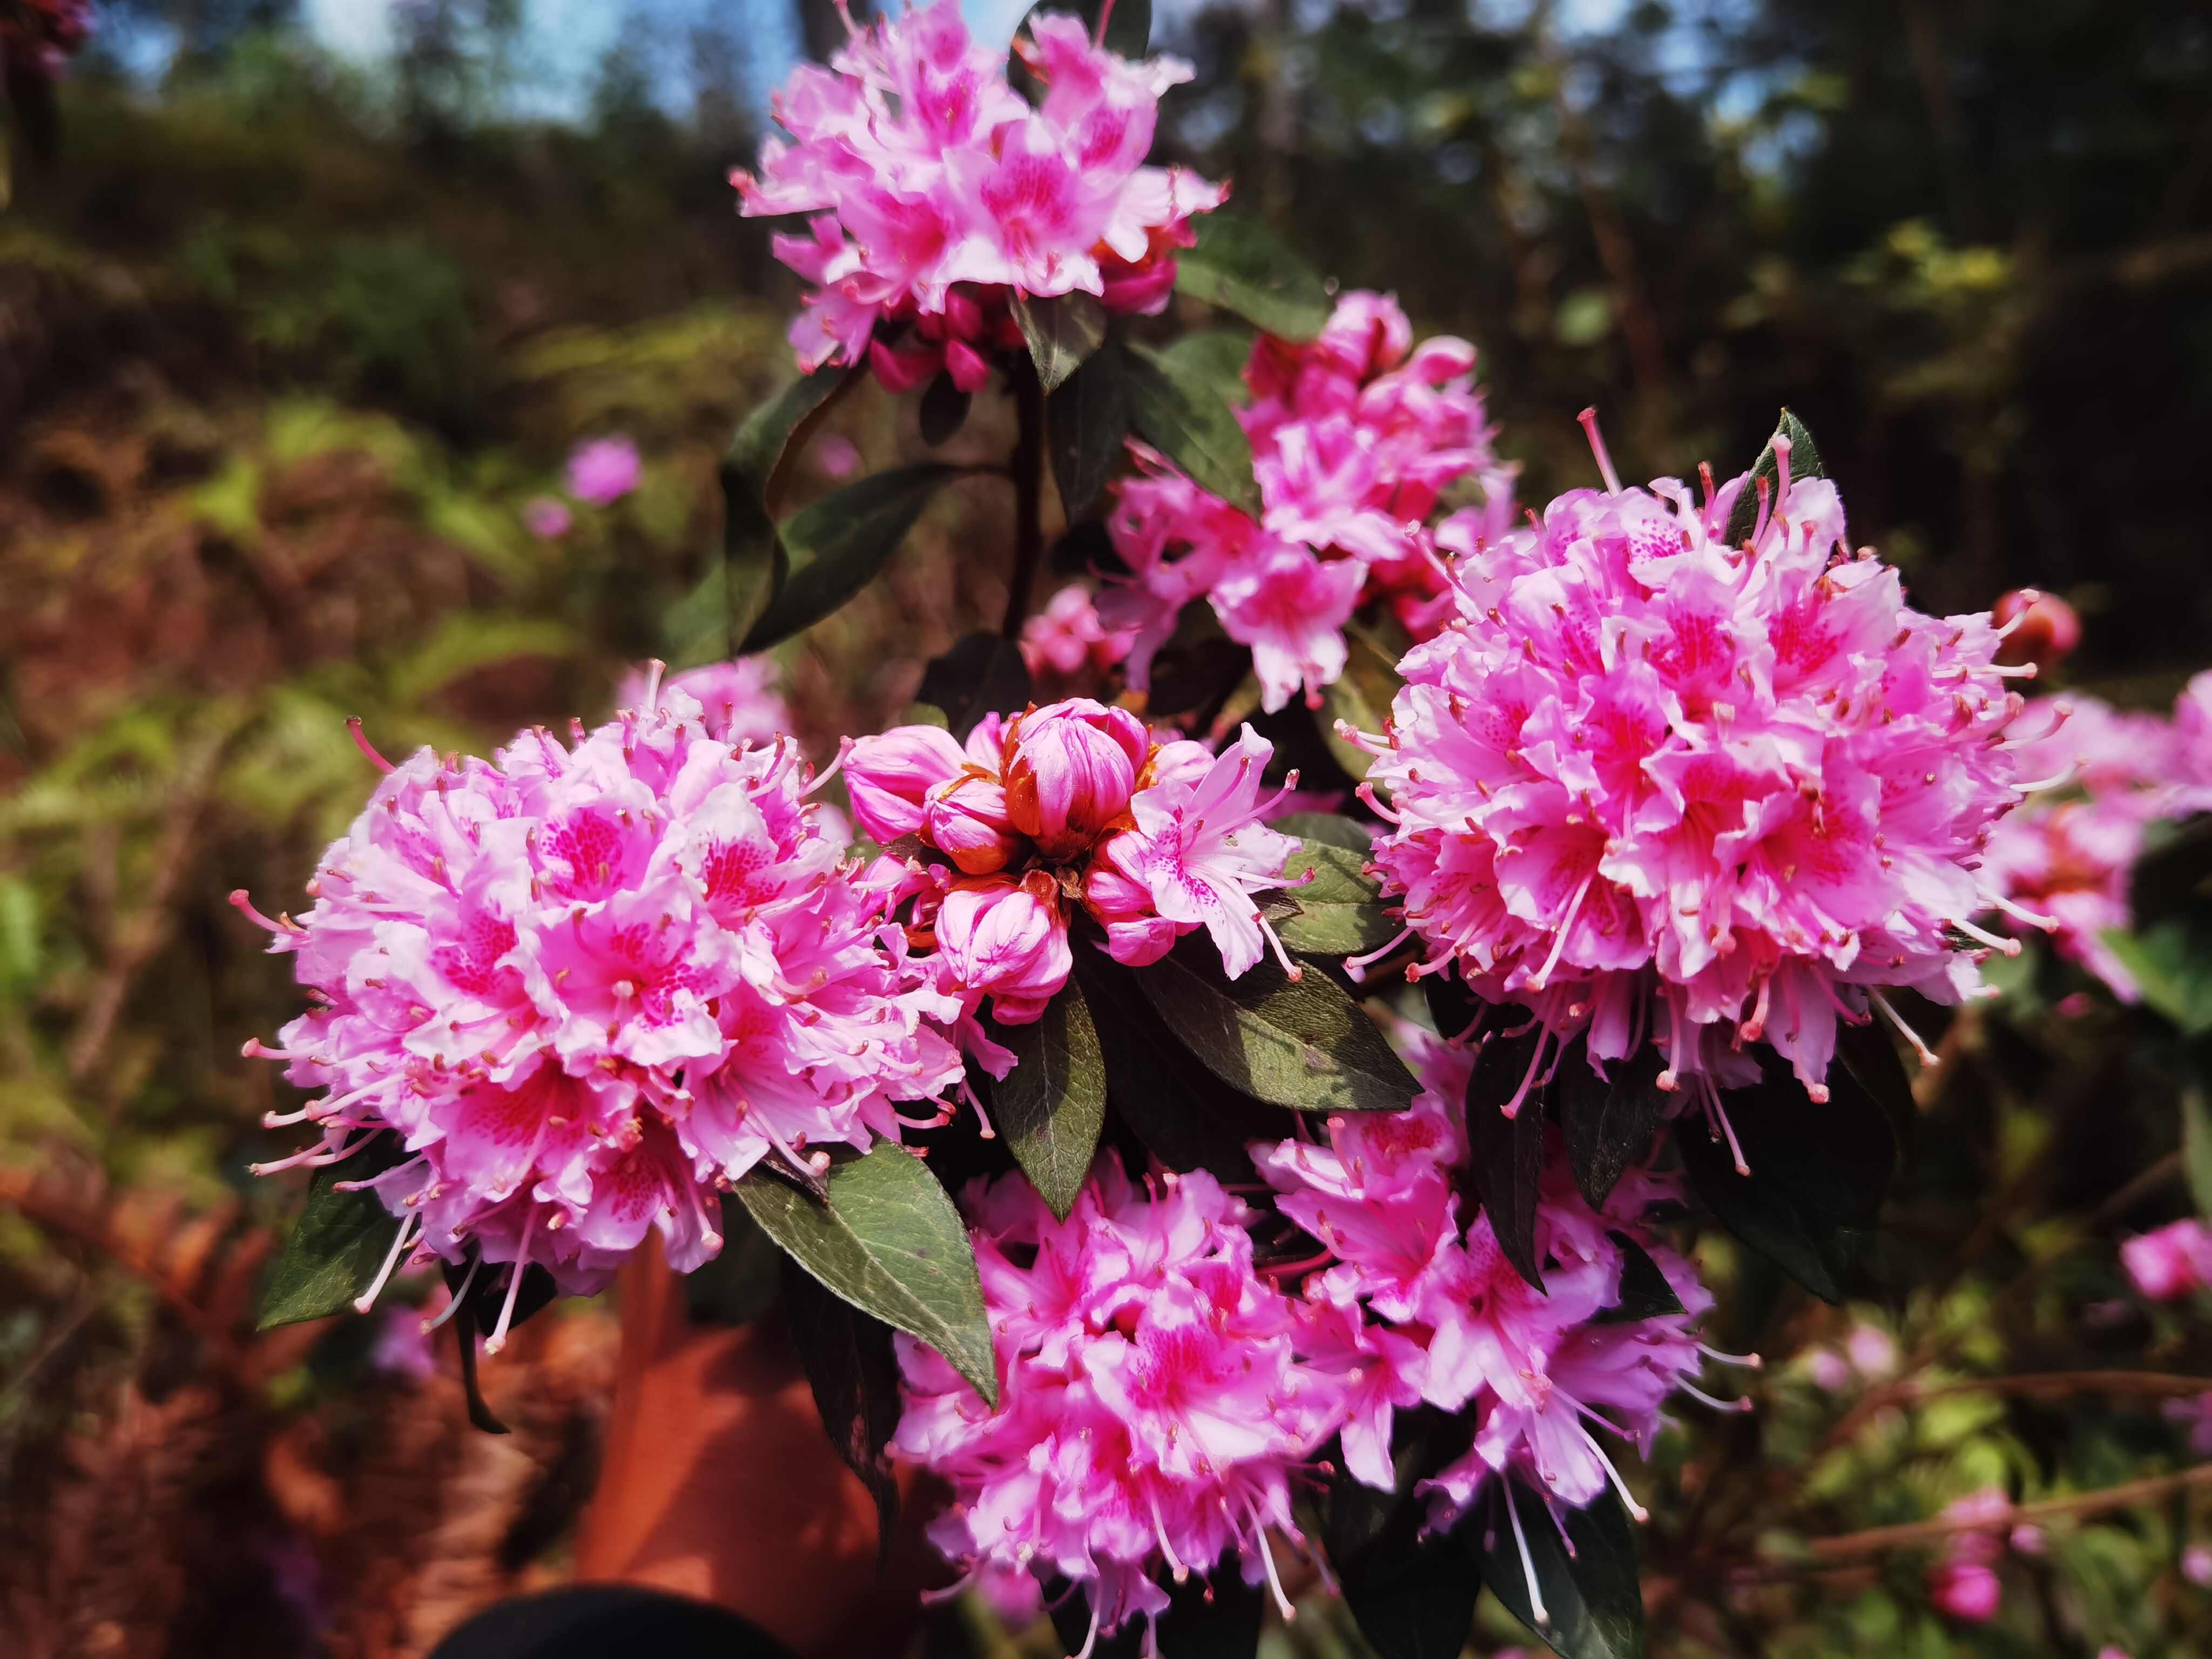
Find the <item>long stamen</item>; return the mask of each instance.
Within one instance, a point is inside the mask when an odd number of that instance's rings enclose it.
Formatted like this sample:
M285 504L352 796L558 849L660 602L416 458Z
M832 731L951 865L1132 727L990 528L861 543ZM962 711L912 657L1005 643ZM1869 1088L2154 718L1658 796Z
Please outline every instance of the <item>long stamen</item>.
M848 737L841 738L838 755L830 766L817 775L810 783L801 791L802 796L810 795L827 784L844 765L854 745L854 739Z
M1255 1506L1247 1504L1255 1524L1256 1542L1262 1559L1265 1574L1280 1613L1286 1623L1296 1620L1296 1608L1285 1594L1267 1540L1266 1526Z
M1514 1096L1500 1108L1502 1115L1510 1121L1516 1119L1538 1074L1549 1032L1540 1032L1528 1066Z
M269 918L253 905L247 890L242 888L231 891L228 902L257 926L272 933L284 933L300 931L296 927L288 927Z
M1640 1524L1650 1520L1649 1511L1638 1502L1625 1480L1597 1440L1585 1430L1584 1439L1589 1449L1600 1462L1632 1517Z
M1525 1582L1533 1619L1539 1628L1548 1628L1551 1622L1550 1615L1541 1596L1532 1558L1509 1480L1504 1495L1517 1548L1523 1568Z
M1362 982L1367 969L1393 954L1413 936L1413 930L1409 925L1383 945L1370 952L1344 959L1343 965L1347 975L1357 982Z
M1156 1492L1148 1489L1147 1495L1151 1515L1154 1523L1157 1540L1160 1547L1163 1557L1177 1584L1186 1582L1190 1571L1180 1559L1170 1543L1161 1513Z
M1923 1066L1938 1064L1938 1056L1897 1012L1881 991L1875 990L1869 993L1871 1003L1891 1022L1913 1048Z
M1623 486L1612 462L1600 431L1596 411L1594 407L1585 409L1577 418L1584 430L1607 492L1620 494Z
M374 747L365 735L364 725L361 716L349 717L346 723L356 746L364 756L383 773L391 774L396 768Z
M422 1334L428 1334L441 1328L450 1320L467 1299L468 1294L483 1264L482 1256L478 1255L472 1260L459 1287L450 1297L447 1307L434 1317L425 1319L420 1328Z
M2061 771L2044 779L2015 784L2012 787L2019 794L2027 795L2057 789L2072 783L2081 769L2077 762L2069 762Z
M1559 963L1568 936L1584 896L1597 872L1594 868L1577 887L1558 929L1551 951L1539 971L1528 982L1528 989L1538 992L1544 990L1553 970Z
M401 1225L380 1271L367 1291L353 1302L356 1313L365 1314L369 1312L386 1284L410 1240L410 1235L416 1231L419 1217L412 1212L403 1218Z
M1996 908L2026 923L2045 931L2053 931L2061 925L2057 918L2028 909L2001 893L1985 890L1983 896Z
M1255 913L1255 921L1288 980L1292 982L1301 981L1304 976L1303 968L1291 959L1279 936L1266 917Z
M1723 1352L1701 1342L1697 1345L1697 1351L1706 1358L1716 1363L1736 1365L1753 1370L1763 1370L1763 1357L1755 1352L1736 1355Z
M1717 1121L1727 1141L1734 1163L1735 1169L1739 1176L1748 1177L1751 1171L1722 1101L1717 1088L1700 1073L1700 1080L1704 1085L1705 1105L1709 1121Z
M538 1210L534 1205L528 1211L521 1241L513 1267L501 1310L492 1334L483 1345L486 1355L495 1355L503 1348L519 1295L520 1287L528 1266L528 1251L538 1218Z
M1714 1410L1723 1413L1745 1413L1755 1409L1754 1402L1747 1398L1729 1401L1717 1398L1686 1382L1677 1383L1678 1390Z

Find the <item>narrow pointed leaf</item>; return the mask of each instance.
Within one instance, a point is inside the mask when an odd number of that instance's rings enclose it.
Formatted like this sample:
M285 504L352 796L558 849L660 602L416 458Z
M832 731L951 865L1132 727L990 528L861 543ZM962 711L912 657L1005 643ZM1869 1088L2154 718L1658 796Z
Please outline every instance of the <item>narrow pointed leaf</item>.
M1726 545L1738 548L1753 534L1759 517L1759 481L1763 478L1767 483L1771 507L1779 508L1779 502L1772 501L1772 493L1779 485L1779 464L1771 440L1761 452L1749 478L1733 506L1726 535ZM1785 438L1790 445L1790 474L1793 480L1825 477L1819 448L1806 427L1785 407L1781 412L1775 435Z
M1646 1250L1626 1234L1615 1231L1607 1235L1623 1254L1623 1267L1618 1302L1594 1316L1595 1323L1629 1322L1686 1311L1670 1283Z
M1316 967L1293 982L1267 957L1236 981L1227 979L1210 939L1203 933L1189 936L1163 960L1137 971L1135 979L1160 1018L1199 1062L1222 1081L1261 1102L1304 1111L1401 1110L1409 1107L1419 1086L1378 1030L1348 995Z
M1204 377L1162 354L1139 345L1128 348L1127 377L1131 422L1135 432L1204 489L1257 519L1262 508L1248 440L1230 406Z
M401 1225L374 1191L338 1191L338 1183L358 1182L383 1173L407 1159L397 1133L379 1136L341 1163L316 1170L305 1209L285 1241L264 1291L258 1322L261 1329L329 1316L346 1310L369 1289L381 1268Z
M1049 394L1047 404L1048 449L1054 480L1069 519L1079 519L1097 503L1123 453L1130 422L1126 357L1118 342L1109 339L1068 379Z
M963 471L944 464L922 464L871 475L815 501L781 525L779 534L791 560L788 578L743 641L744 653L763 650L831 615L879 574L937 490Z
M1491 1496L1475 1515L1480 1525L1465 1530L1480 1561L1483 1580L1504 1607L1564 1659L1636 1659L1644 1650L1644 1615L1636 1544L1628 1516L1609 1490L1586 1508L1565 1510L1565 1540L1539 1497L1516 1481L1508 1481L1502 1495ZM1514 1504L1528 1550L1528 1565L1524 1565L1504 1504ZM1527 1589L1531 1567L1547 1617L1540 1623Z
M1023 1170L1059 1219L1066 1219L1082 1188L1100 1139L1107 1100L1107 1075L1097 1031L1081 989L1072 979L1047 1006L1042 1018L1031 1024L996 1027L995 1036L1017 1055L1015 1068L993 1090L992 1103L997 1127Z
M995 1364L972 1245L950 1197L922 1162L895 1142L879 1142L865 1155L833 1163L825 1179L827 1198L820 1201L757 1168L739 1181L736 1191L755 1220L814 1278L853 1305L935 1347L988 1403L997 1403Z
M1504 1254L1527 1282L1540 1291L1544 1288L1534 1239L1544 1137L1542 1092L1533 1085L1524 1087L1544 1038L1542 1028L1533 1024L1519 1036L1493 1036L1477 1054L1466 1093L1466 1117L1471 1141L1471 1162L1482 1206ZM1507 1119L1503 1108L1519 1096L1516 1115Z
M740 424L721 463L719 477L725 503L721 590L728 652L734 655L775 598L788 574L789 559L775 523L775 486L784 457L795 435L827 411L831 400L854 382L853 371L836 368L806 375L757 409Z
M1106 337L1107 314L1099 299L1079 290L1058 296L1029 296L1015 292L1012 302L1014 316L1027 344L1042 386L1048 395L1066 382L1099 348Z
M1192 220L1195 246L1177 254L1176 291L1229 311L1265 331L1293 342L1310 341L1318 336L1332 312L1331 300L1323 281L1269 228L1256 221L1216 211Z

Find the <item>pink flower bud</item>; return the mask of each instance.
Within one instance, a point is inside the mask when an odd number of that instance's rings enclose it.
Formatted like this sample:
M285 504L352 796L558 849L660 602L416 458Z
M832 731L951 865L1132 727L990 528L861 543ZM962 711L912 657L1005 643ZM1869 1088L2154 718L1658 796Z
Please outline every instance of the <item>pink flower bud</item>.
M1014 723L1006 780L1007 811L1014 826L1034 839L1048 859L1071 859L1089 847L1111 822L1125 814L1151 745L1145 726L1133 714L1086 699L1073 699L1025 714Z
M568 492L580 500L604 507L636 489L641 475L640 458L635 444L626 436L618 435L583 442L571 453L566 471Z
M1996 1616L2002 1600L2002 1584L1994 1570L1980 1562L1954 1560L1942 1563L1930 1571L1929 1580L1929 1599L1939 1610L1954 1619L1971 1623L1986 1623Z
M844 771L855 817L864 832L884 843L921 829L926 800L932 789L960 775L967 759L951 733L940 728L920 725L897 727L878 736L863 737L854 743Z
M2122 1261L2141 1293L2154 1301L2176 1300L2204 1285L2212 1273L2212 1232L2195 1220L2185 1219L2124 1242L2121 1247Z
M1863 1324L1853 1328L1845 1340L1845 1350L1852 1365L1861 1376L1871 1381L1884 1381L1895 1372L1898 1358L1894 1340L1878 1327Z
M1995 620L2001 628L2012 625L1998 653L1998 660L2009 664L2033 663L2045 672L2067 659L2079 645L2082 629L2077 611L2063 599L2032 588L2011 592L2000 598L1994 607Z
M991 874L1006 867L1020 847L1020 837L1008 820L1006 793L997 781L971 771L954 783L934 791L922 814L922 835L931 844L951 857L963 873L972 876Z
M1006 1024L1033 1022L1066 982L1073 963L1066 921L1060 910L1056 888L1048 874L1034 871L1021 884L1003 878L956 886L945 898L935 921L939 954L956 990L993 996L995 1018Z

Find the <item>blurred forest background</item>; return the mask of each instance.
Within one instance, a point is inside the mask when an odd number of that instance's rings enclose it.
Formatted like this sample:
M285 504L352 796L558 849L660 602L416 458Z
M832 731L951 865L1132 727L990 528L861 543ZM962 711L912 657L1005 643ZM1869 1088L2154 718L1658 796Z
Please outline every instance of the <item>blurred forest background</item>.
M688 648L690 593L718 532L714 465L738 416L792 373L781 332L797 292L725 182L754 152L784 60L842 35L824 0L621 6L593 61L547 63L548 11L513 0L404 0L377 13L374 55L335 50L331 0L303 19L281 0L112 0L60 90L58 153L44 167L18 153L0 233L0 1649L27 1655L413 1656L486 1601L558 1577L611 1373L611 1314L585 1304L532 1322L484 1378L513 1437L472 1435L409 1315L253 1334L253 1283L297 1189L244 1174L286 1143L255 1127L281 1085L238 1048L295 1012L290 976L224 902L234 887L283 908L368 789L343 720L359 714L382 749L487 746L526 722L604 713L626 664ZM1785 401L1813 427L1855 517L1932 611L1974 609L2027 582L2065 593L2088 623L2074 674L2122 702L2160 702L2209 658L2204 487L2212 476L2212 15L2188 0L1371 0L1162 5L1156 44L1192 58L1196 82L1170 95L1161 148L1217 178L1343 283L1395 289L1423 330L1467 335L1529 502L1594 477L1573 415L1595 404L1628 477L1745 465ZM800 732L821 756L911 699L923 662L1004 605L1004 501L983 483L946 493L878 588L781 653ZM1935 1291L1951 1340L1998 1340L1976 1273L2034 1249L1976 1222L1989 1193L2075 1230L2159 1219L2170 1197L2130 1179L2173 1142L2104 1124L2080 1146L2052 1139L1995 1087L1972 1097L1916 1218L1953 1267ZM548 540L522 521L577 440L617 433L643 453L641 487ZM1871 1565L1777 1651L1946 1650L1922 1613L1875 1607ZM1684 1651L1743 1651L1729 1613L1699 1613L1695 1553L1654 1593ZM1852 1450L1851 1433L1778 1382L1763 1418L1770 1455ZM1864 1464L1825 1462L1827 1529L1924 1514L1943 1480L1874 1510ZM838 430L873 462L921 446L912 419L871 392L839 412ZM2106 1480L2145 1467L2156 1413L2087 1425ZM1785 1353L1844 1317L1772 1296L1742 1316ZM1882 1455L1954 1460L1997 1431L1973 1414ZM933 1632L944 1653L1021 1651L977 1613ZM2069 1084L2084 1123L2114 1078L2096 1061ZM1327 1617L1300 1625L1299 1652L1352 1652Z

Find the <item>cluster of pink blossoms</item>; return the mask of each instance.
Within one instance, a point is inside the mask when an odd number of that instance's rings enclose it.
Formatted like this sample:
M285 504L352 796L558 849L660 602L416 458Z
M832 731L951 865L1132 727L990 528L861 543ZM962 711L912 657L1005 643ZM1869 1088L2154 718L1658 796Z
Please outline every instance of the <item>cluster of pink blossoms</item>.
M970 42L956 0L940 1L854 33L827 69L802 64L771 102L775 119L796 142L765 141L758 172L732 174L745 216L811 215L807 235L775 237L775 256L813 284L790 335L803 368L868 360L887 387L902 392L943 370L965 392L981 388L993 351L1022 349L1011 297L1091 293L1115 312L1159 312L1176 281L1175 250L1190 245L1189 216L1218 208L1228 192L1181 169L1146 167L1162 93L1191 76L1189 65L1166 56L1133 64L1093 45L1080 18L1051 12L1034 18L1016 51L1048 90L1035 109L1007 81L1002 56ZM879 325L912 325L902 340L878 334Z
M1623 490L1599 450L1607 489L1570 491L1533 526L1470 545L1451 571L1456 617L1401 665L1405 677L1368 781L1394 829L1376 842L1376 863L1431 953L1415 974L1453 967L1486 999L1527 1005L1558 1041L1586 1029L1592 1062L1628 1056L1650 1036L1666 1053L1662 1088L1693 1079L1708 1112L1725 1131L1717 1090L1756 1076L1742 1043L1765 1037L1820 1101L1838 1017L1860 1021L1885 987L1908 986L1948 1003L1978 989L1976 946L2018 950L1971 919L2002 898L1976 872L1994 823L2021 798L2019 757L2002 738L2021 704L1994 659L2001 637L1985 614L1936 618L1908 608L1896 573L1866 552L1847 556L1842 503L1830 483L1790 476L1785 441L1776 443L1783 470L1744 546L1728 545L1724 529L1749 474L1696 499L1675 480Z
M1983 1624L1995 1619L2003 1605L2003 1588L1998 1572L2008 1549L2024 1556L2040 1557L2047 1547L2043 1531L2031 1524L2013 1524L2014 1504L2002 1489L1990 1486L1953 1501L1942 1510L1942 1518L1962 1528L1951 1534L1942 1559L1931 1568L1927 1579L1930 1601L1940 1611L1965 1623Z
M1331 1263L1304 1280L1312 1361L1342 1376L1348 1391L1341 1436L1346 1466L1353 1477L1385 1490L1394 1484L1389 1443L1395 1410L1420 1402L1473 1415L1474 1445L1428 1484L1433 1525L1443 1526L1471 1510L1492 1479L1513 1476L1559 1507L1584 1507L1613 1485L1632 1512L1641 1512L1593 1430L1606 1430L1648 1453L1668 1397L1678 1392L1722 1407L1691 1382L1708 1358L1729 1359L1699 1343L1693 1326L1713 1304L1687 1261L1657 1243L1643 1223L1650 1206L1679 1196L1671 1176L1632 1170L1594 1212L1555 1158L1547 1163L1534 1237L1545 1287L1536 1291L1505 1258L1486 1212L1462 1225L1458 1176L1469 1155L1462 1113L1474 1050L1425 1038L1413 1054L1424 1091L1407 1113L1332 1117L1326 1146L1299 1139L1252 1148L1261 1175L1279 1192L1278 1208L1321 1243ZM1680 1302L1683 1311L1642 1318L1601 1318L1621 1304L1625 1255L1619 1236L1642 1246Z
M942 986L969 1017L987 994L1000 1023L1033 1022L1065 983L1073 963L1067 925L1077 905L1103 925L1109 952L1130 966L1158 961L1182 935L1206 927L1232 977L1250 969L1270 944L1294 978L1297 975L1252 895L1284 884L1283 869L1299 843L1263 826L1260 786L1273 746L1247 726L1218 757L1188 739L1158 744L1134 714L1086 699L1068 699L1006 719L987 714L963 745L940 727L912 725L852 743L844 767L855 817L863 831L886 844L911 835L952 865L919 872L918 929L933 939ZM998 1069L1012 1059L965 1024L969 1039Z
M1110 1155L1102 1158L1066 1222L1058 1221L1022 1176L971 1184L964 1196L995 1347L1001 1401L991 1409L933 1349L897 1338L907 1402L891 1449L949 1481L955 1501L931 1526L932 1540L969 1572L1060 1574L1087 1591L1094 1638L1134 1618L1156 1619L1170 1601L1155 1572L1207 1572L1233 1550L1248 1583L1265 1577L1283 1598L1266 1534L1271 1526L1295 1537L1289 1482L1337 1425L1343 1392L1338 1378L1303 1363L1306 1329L1297 1303L1255 1273L1247 1206L1200 1170L1133 1186Z
M287 1061L289 1079L322 1097L270 1122L319 1129L321 1143L272 1168L338 1164L380 1133L396 1133L402 1162L365 1182L404 1222L376 1289L403 1257L512 1264L501 1336L526 1264L544 1265L565 1291L588 1294L655 1228L678 1269L692 1269L719 1250L717 1190L768 1156L820 1167L815 1147L897 1136L899 1102L937 1097L960 1080L958 1054L941 1024L954 1015L886 915L906 872L887 861L861 872L815 822L807 767L790 741L746 748L710 737L690 696L648 686L646 703L565 746L541 727L523 733L489 763L421 752L386 775L362 816L321 861L304 917L269 922L274 951L291 953L315 1006L260 1054Z
M733 745L772 744L791 730L791 714L777 684L771 659L757 655L685 670L656 681L659 667L648 664L625 674L616 693L618 706L631 709L649 709L656 706L655 684L661 700L680 692L698 704L701 722L712 739ZM815 808L826 816L823 833L836 836L843 826L826 821L827 808Z
M1140 471L1120 482L1109 529L1133 577L1109 596L1108 620L1135 632L1130 683L1141 686L1184 605L1206 597L1231 638L1250 647L1268 709L1281 708L1303 686L1310 702L1342 672L1347 656L1342 629L1363 602L1386 599L1418 638L1432 630L1443 585L1425 524L1445 487L1469 476L1481 479L1487 504L1473 521L1500 531L1511 501L1511 469L1498 461L1472 376L1475 349L1464 340L1438 336L1413 345L1410 324L1391 297L1363 291L1343 295L1318 339L1304 346L1261 336L1244 373L1252 399L1237 413L1251 443L1263 510L1259 522L1205 491L1143 446L1133 446Z
M1134 640L1129 629L1110 629L1101 618L1091 592L1079 583L1062 587L1043 609L1024 622L1019 647L1032 679L1042 685L1068 689L1101 675L1127 657Z
M2132 975L2105 942L2104 933L2131 926L2129 881L2149 824L2212 807L2212 671L2194 678L2177 701L2171 720L2152 713L2117 711L2096 697L2070 693L2031 702L2013 725L2024 769L2050 788L1999 823L1987 847L1986 872L2017 904L2052 920L2054 948L2106 983L2121 1000L2134 1002L2139 993Z

